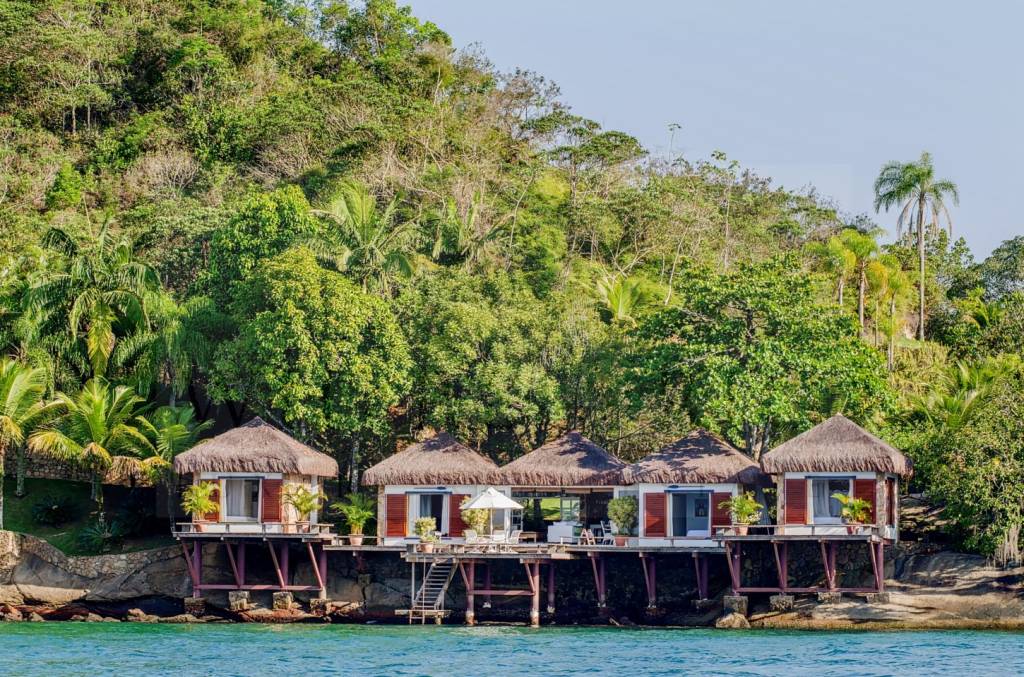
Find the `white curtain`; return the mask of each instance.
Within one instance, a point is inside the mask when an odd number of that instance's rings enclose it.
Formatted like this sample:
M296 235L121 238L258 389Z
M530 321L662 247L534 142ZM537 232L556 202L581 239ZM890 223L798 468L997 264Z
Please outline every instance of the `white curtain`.
M831 506L832 500L830 494L829 480L816 480L812 482L813 505L814 517L831 517Z
M244 517L248 516L247 509L247 498L245 481L237 479L230 479L225 482L226 494L226 508L228 516L237 517Z

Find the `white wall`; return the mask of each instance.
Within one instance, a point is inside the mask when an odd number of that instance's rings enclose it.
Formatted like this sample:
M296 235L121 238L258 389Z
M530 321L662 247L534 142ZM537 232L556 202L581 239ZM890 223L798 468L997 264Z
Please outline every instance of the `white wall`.
M450 523L450 505L447 495L469 495L472 499L493 485L384 485L383 490L384 495L406 495L407 537L383 537L384 527L383 519L386 508L386 500L379 519L378 530L383 545L401 545L406 543L419 542L413 527L415 521L419 516L419 502L413 498L425 493L446 493L442 520L443 524L437 525L446 535L444 540L458 543L463 541L463 537L452 537L447 535L448 524ZM511 496L511 486L493 486L496 490L507 496ZM510 523L509 511L504 511L504 528L508 530Z
M698 547L719 547L718 543L709 538L663 537L647 537L644 530L645 496L649 493L666 493L671 490L686 491L704 491L712 493L728 493L733 497L741 491L739 485L732 483L706 484L656 484L642 483L637 486L640 497L639 530L639 545L661 546L682 545ZM670 495L666 499L666 509L667 533L671 533L672 525L672 501ZM709 524L715 507L709 504Z

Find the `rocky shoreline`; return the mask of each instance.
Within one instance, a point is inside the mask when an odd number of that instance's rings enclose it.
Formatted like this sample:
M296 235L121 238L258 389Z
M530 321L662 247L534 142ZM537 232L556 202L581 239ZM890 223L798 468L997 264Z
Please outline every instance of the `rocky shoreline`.
M145 551L89 557L69 557L43 541L28 535L0 531L0 621L14 622L261 623L405 623L393 611L408 603L408 575L397 557L371 559L357 563L355 557L333 561L328 603L292 599L290 595L269 599L228 599L227 593L209 598L203 608L186 608L184 600L192 593L180 548L174 546ZM749 614L723 613L722 597L691 609L685 585L665 595L668 608L652 615L622 607L600 616L586 599L584 587L565 596L567 603L556 615L542 618L543 625L589 625L837 630L924 629L1024 629L1024 568L1004 569L993 567L981 557L906 544L887 568L887 594L876 600L851 595L836 599L797 598L791 608L773 610L767 596L751 596ZM521 625L525 617L520 608L495 609L478 614L479 621ZM456 590L448 607L454 609L448 623L460 623L462 606ZM215 576L225 568L211 550L206 573Z

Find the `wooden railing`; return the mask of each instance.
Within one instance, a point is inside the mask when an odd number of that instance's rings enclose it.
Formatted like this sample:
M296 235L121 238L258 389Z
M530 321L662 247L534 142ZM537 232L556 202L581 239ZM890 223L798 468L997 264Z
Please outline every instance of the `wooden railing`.
M176 523L174 533L179 535L184 534L228 534L240 536L245 535L330 535L333 525L318 523L304 524L273 522L185 522Z
M840 524L766 524L743 525L733 524L712 526L712 538L725 536L732 537L755 536L782 536L787 535L820 536L850 535L855 536L882 536L882 527L877 524L852 524L842 523Z

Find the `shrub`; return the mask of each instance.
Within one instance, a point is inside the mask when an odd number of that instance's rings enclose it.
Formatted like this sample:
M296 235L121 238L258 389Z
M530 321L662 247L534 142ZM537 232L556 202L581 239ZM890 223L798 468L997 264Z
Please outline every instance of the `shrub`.
M98 554L110 552L115 547L123 543L125 535L121 526L117 521L109 523L99 522L86 528L80 533L78 538L80 547L89 552Z
M342 515L349 528L349 533L353 535L362 535L366 523L375 517L376 509L376 503L373 498L357 493L349 493L344 501L335 502L331 506L332 510Z
M746 492L720 503L718 507L729 510L733 523L743 525L749 525L758 523L761 519L762 513L762 506L754 497L753 492Z
M414 521L414 532L419 537L421 542L435 542L438 540L435 534L436 530L436 521L434 517L421 517Z
M32 506L31 513L33 521L37 524L47 526L60 526L72 520L74 507L73 502L67 496L55 495L48 495L39 500Z
M639 503L637 497L627 496L610 499L607 510L609 519L613 522L617 533L621 535L630 535L637 526L639 509Z

